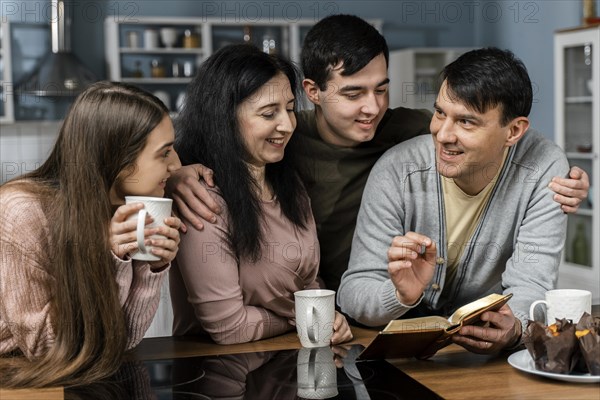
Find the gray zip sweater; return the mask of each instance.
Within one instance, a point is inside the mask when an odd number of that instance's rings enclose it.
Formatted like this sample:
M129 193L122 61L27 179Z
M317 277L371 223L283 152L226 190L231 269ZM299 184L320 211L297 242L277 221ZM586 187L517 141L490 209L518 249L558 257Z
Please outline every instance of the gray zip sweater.
M538 133L530 130L509 152L496 184L471 239L467 243L457 268L457 274L451 287L445 289L445 299L440 297L444 287L447 264L446 232L443 194L439 175L436 170L434 147L431 136L421 136L395 146L383 155L371 171L363 196L353 241L349 268L343 275L337 299L342 311L361 323L370 326L380 326L400 317L412 308L400 303L395 296L395 288L389 277L387 253L393 237L412 231L429 236L437 245L437 267L432 280L424 292L419 306L426 314L449 315L458 307L491 293L514 293L509 305L515 315L525 325L530 304L556 285L559 264L566 233L566 217L557 203L553 201L553 192L547 187L553 176L567 176L569 166L561 149Z

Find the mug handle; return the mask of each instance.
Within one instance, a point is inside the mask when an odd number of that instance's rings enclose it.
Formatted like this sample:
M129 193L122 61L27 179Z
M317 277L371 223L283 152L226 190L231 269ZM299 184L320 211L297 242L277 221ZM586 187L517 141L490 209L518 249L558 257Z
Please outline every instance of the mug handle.
M138 216L136 233L138 248L141 253L146 254L148 249L145 247L144 239L145 218L146 220L147 210L144 208L139 211Z
M530 307L530 320L534 321L534 315L535 307L540 304L545 304L547 310L548 304L545 300L537 300L532 303ZM546 317L545 319L547 319Z
M315 308L311 305L307 308L306 312L307 330L309 340L313 343L317 342L313 324L314 322L314 314Z
M308 368L308 382L313 385L310 389L316 389L317 387L317 378L315 373L316 361L316 357L318 349L316 348L315 348L310 349Z

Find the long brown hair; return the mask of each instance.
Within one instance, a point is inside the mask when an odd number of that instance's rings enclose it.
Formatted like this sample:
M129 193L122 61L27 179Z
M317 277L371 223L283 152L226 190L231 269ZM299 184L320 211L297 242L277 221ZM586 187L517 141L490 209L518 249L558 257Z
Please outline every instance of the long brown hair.
M47 161L38 169L5 185L25 190L38 198L49 223L50 243L53 254L37 254L38 259L49 258L50 274L54 279L46 289L51 293L51 324L57 338L41 357L28 361L23 357L1 358L0 385L4 387L40 387L60 385L65 386L86 384L108 376L117 370L127 345L128 334L114 276L114 261L110 252L109 223L113 213L108 192L122 171L131 170L150 133L169 112L156 97L135 87L121 83L99 82L89 87L75 100L60 130L57 141Z

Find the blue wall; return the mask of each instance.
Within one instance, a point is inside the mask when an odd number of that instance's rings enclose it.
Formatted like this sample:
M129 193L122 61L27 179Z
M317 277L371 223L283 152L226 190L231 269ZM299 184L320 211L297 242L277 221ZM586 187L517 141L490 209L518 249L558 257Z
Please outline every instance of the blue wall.
M581 2L576 0L546 0L542 1L522 1L518 2L510 1L495 2L485 1L501 7L502 17L495 20L482 18L477 22L474 33L475 41L474 45L478 47L487 46L494 46L510 49L521 59L528 68L534 88L534 102L530 117L533 127L552 139L554 138L554 66L553 35L556 30L574 27L581 24L582 16ZM490 15L494 8L489 7Z
M439 46L464 46L468 47L495 46L512 49L525 63L529 70L536 89L534 107L531 115L533 126L549 137L553 137L553 34L555 30L579 25L581 21L581 0L548 0L526 1L507 0L413 1L373 1L361 0L315 1L262 0L252 1L143 0L133 1L67 0L72 7L74 13L72 47L81 60L100 77L105 77L103 22L106 17L121 18L134 18L138 16L202 16L222 18L226 20L250 20L275 18L294 20L298 18L318 19L334 13L356 14L364 18L375 18L384 20L383 32L391 48ZM8 1L0 0L0 9L3 17L13 21L48 22L49 0ZM599 0L597 9L600 13Z

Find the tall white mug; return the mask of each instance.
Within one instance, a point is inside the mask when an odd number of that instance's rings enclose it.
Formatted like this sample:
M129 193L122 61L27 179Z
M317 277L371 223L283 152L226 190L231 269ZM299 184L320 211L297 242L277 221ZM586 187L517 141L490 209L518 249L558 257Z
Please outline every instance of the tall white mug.
M144 232L145 228L152 228L160 226L165 226L164 220L171 216L172 203L171 199L155 197L131 196L125 196L126 204L142 202L145 207L137 212L139 213L130 216L127 220L137 219L136 237L139 250L130 256L132 259L146 261L159 261L161 258L151 253L152 246L146 246L144 242L145 241ZM147 214L153 218L153 222L145 226L145 220ZM165 237L161 235L153 235L149 238L164 239Z
M294 294L295 302L296 326L299 338L302 346L307 348L329 346L333 332L333 326L335 318L335 291L322 289L296 291Z
M144 48L150 50L158 48L158 40L159 38L158 31L151 29L146 29L144 32Z
M565 318L577 323L585 311L591 315L591 305L592 295L590 291L575 289L557 289L545 292L545 300L538 300L533 302L530 307L530 319L535 321L535 309L540 304L545 304L546 308L545 317L547 325L555 324L556 320Z

